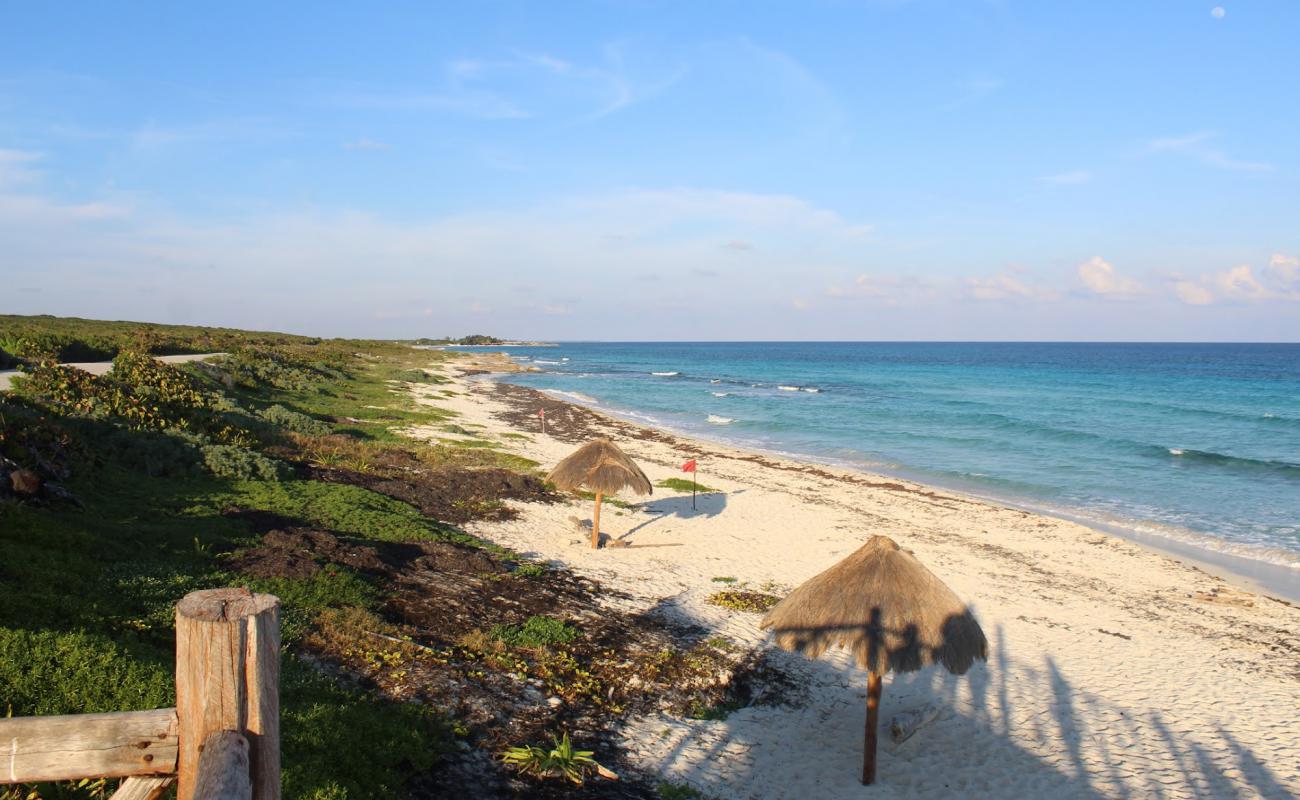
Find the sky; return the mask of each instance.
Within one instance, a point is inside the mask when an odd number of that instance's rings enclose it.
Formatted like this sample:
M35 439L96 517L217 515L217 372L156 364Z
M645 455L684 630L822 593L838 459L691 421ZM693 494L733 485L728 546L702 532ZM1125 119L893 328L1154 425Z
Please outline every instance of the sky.
M999 1L426 3L76 3L0 1L0 311L282 330L328 336L411 337L474 334L554 340L1156 340L1300 341L1300 3L1295 0L1059 3Z

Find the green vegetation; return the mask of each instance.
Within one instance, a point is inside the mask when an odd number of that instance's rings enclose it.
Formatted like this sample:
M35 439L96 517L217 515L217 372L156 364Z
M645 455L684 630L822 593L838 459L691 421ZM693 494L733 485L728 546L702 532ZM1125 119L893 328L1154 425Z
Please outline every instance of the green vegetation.
M495 625L489 631L487 636L515 648L537 648L567 643L576 638L579 632L571 625L561 620L544 616L532 616L523 625Z
M661 480L654 485L657 487L681 493L688 493L692 491L692 480L674 477ZM698 493L714 493L721 491L696 482L694 490Z
M778 603L782 598L762 592L748 591L741 589L728 589L711 594L705 601L709 604L733 610L755 613L764 613Z
M730 576L716 576L711 579L714 583L734 584L737 582L737 578Z
M242 331L230 329L128 322L113 322L46 316L25 316L0 315L0 350L22 361L34 363L51 358L63 362L86 362L110 360L123 350L134 350L155 355L220 352L240 346L272 347L319 344L322 340L285 334Z
M475 334L459 338L447 337L439 339L422 338L415 340L414 344L425 346L450 345L493 345L502 344L503 340L490 336L479 334Z
M719 721L724 720L733 713L743 707L741 703L733 701L710 705L697 701L689 706L687 710L687 716L693 719L711 721Z
M592 751L575 750L566 732L561 738L553 738L553 747L547 748L529 745L509 748L502 756L502 760L524 774L540 778L560 777L580 786L589 775L597 771L600 765L594 760Z
M427 770L452 746L454 725L434 709L342 683L296 655L301 642L332 613L368 614L383 604L383 590L358 572L331 563L305 577L257 577L237 569L239 555L258 541L239 514L260 513L367 541L479 543L474 538L426 516L411 505L353 484L312 479L302 472L309 465L366 473L414 464L421 468L532 464L485 448L422 448L416 453L400 450L399 428L446 422L449 412L415 403L406 391L410 384L438 381L422 369L442 355L391 343L317 339L213 329L0 316L0 360L20 361L28 371L9 393L0 393L0 642L0 714L36 715L148 709L173 705L173 604L190 590L241 584L282 598L286 648L281 674L285 798L354 798L401 795L410 776ZM87 799L112 793L112 781L12 788L0 797ZM542 622L508 633L521 642L567 641L575 630ZM37 472L43 487L34 499L8 495L8 471L21 468ZM230 355L184 366L163 365L145 354L216 351ZM115 359L110 374L96 377L53 361Z
M698 790L688 784L682 783L673 783L664 781L658 784L656 788L658 797L662 800L702 800L705 796Z
M601 607L599 621L581 626L545 615L563 595L575 619L590 619L598 600L571 592L572 575L478 540L452 524L511 513L501 498L548 499L533 462L502 451L450 412L416 400L437 401L444 379L435 371L452 355L392 343L29 317L0 317L0 358L16 353L26 373L0 401L0 715L67 714L165 707L174 704L174 604L189 591L243 585L281 598L283 645L281 681L283 778L285 800L422 796L445 756L471 745L497 752L513 741L536 741L580 712L606 722L666 708L673 713L722 713L735 684L720 680L737 662L715 643L684 649L655 622ZM515 766L532 776L584 777L597 767L565 738L521 754ZM0 800L102 800L114 791L114 780L5 788ZM520 692L532 685L561 700L524 717L511 716ZM403 433L415 428L472 436L471 442L416 445ZM54 362L111 357L116 365L106 376L92 376ZM146 355L182 351L226 354L181 366L162 364ZM447 718L447 697L465 697L465 708L488 708L490 715ZM18 469L40 478L34 491L9 480Z
M521 565L515 570L514 574L521 577L538 577L546 573L546 567L541 564L535 563L526 563Z

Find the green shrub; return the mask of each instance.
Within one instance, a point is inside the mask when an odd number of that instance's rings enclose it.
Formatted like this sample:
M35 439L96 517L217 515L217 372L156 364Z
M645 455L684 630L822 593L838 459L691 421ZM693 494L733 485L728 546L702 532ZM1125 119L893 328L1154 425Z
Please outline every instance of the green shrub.
M300 639L307 630L315 612L327 608L374 608L378 594L371 584L347 568L331 564L306 579L274 578L253 578L245 581L249 589L278 596L282 604L282 637L285 642L294 642Z
M91 440L96 451L108 456L127 468L142 472L151 477L186 475L193 472L201 460L201 449L204 445L203 437L184 431L175 430L161 431L131 431L115 426L97 434Z
M509 625L499 624L492 627L488 634L491 638L499 640L510 647L523 648L537 648L557 644L567 643L577 637L579 631L571 625L561 620L544 616L532 616L522 625Z
M333 431L330 424L312 417L276 404L257 413L261 418L272 425L291 431L304 434L318 436L328 435Z
M211 473L217 476L239 480L279 481L283 477L287 476L287 467L283 463L259 453L234 445L205 445L201 449L204 464Z
M173 704L174 668L170 654L127 647L103 635L81 632L38 631L0 627L0 716L10 711L19 716L138 710L166 707Z
M291 655L285 658L281 677L283 793L286 798L314 799L402 797L406 775L426 773L442 754L449 751L453 738L449 724L426 704L389 702L378 696L343 688Z

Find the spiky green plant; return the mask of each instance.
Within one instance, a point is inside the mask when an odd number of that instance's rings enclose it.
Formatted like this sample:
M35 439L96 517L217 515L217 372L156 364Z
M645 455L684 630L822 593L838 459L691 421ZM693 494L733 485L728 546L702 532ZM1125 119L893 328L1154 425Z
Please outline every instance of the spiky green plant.
M561 777L577 785L583 784L587 776L599 770L600 766L593 757L593 751L575 750L566 731L559 739L552 737L553 747L549 749L531 745L508 748L502 756L502 760L524 774L540 778Z

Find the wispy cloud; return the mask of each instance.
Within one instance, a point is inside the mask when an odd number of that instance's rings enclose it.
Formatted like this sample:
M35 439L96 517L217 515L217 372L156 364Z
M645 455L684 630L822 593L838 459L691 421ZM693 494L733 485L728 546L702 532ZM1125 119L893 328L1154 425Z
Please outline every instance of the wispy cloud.
M211 119L193 123L171 124L150 120L133 130L115 135L124 140L134 151L150 151L174 146L229 141L270 141L290 139L298 135L297 131L282 124L268 119L235 117L226 119Z
M955 110L980 103L1002 89L1005 84L1003 79L995 76L983 74L975 74L956 82L955 87L958 93L956 98L940 106L940 110L947 111Z
M1087 183L1091 181L1093 176L1090 172L1083 170L1074 170L1055 174L1042 176L1038 178L1040 182L1057 185L1077 185Z
M39 177L39 172L31 166L43 158L41 153L34 151L0 148L0 189L11 186L35 182Z
M387 151L391 149L391 145L387 143L367 138L362 138L354 140L348 141L343 144L344 149L359 151Z
M1059 293L1051 289L1030 285L1025 282L1022 270L1008 270L989 276L966 278L964 284L966 295L973 299L985 301L1045 301L1059 298Z
M599 62L585 64L543 52L513 51L501 58L463 58L446 63L440 84L427 88L386 89L373 87L353 87L330 96L329 103L356 108L401 111L436 111L488 120L551 118L575 122L597 120L652 97L679 80L688 71L682 64L644 69L634 72L627 64L626 47L618 42L603 45Z
M1224 151L1213 144L1219 138L1219 134L1211 131L1202 131L1183 136L1159 138L1150 141L1147 146L1148 153L1170 153L1193 159L1205 165L1221 169L1246 172L1267 172L1274 170L1274 165L1268 163L1242 160L1228 156Z

